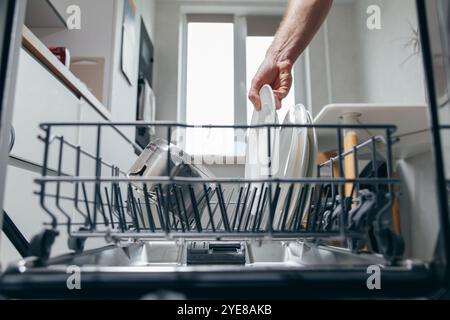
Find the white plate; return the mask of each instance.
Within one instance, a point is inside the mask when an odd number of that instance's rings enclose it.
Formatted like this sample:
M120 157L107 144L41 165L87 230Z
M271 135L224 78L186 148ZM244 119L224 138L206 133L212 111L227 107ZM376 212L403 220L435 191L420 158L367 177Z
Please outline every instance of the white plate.
M271 172L269 172L268 161L268 128L261 128L259 129L249 129L247 133L246 159L245 172L245 179L260 179L267 178ZM251 121L251 125L270 124L278 124L278 117L276 113L276 109L275 100L272 89L269 85L265 85L260 89L261 109L259 112L255 110L253 112ZM271 154L273 155L279 153L279 129L271 129L270 139L271 137ZM259 199L263 195L262 190L262 184L257 183L252 185L251 190L257 189L255 199ZM252 219L254 219L254 215L256 214L257 206L255 204L251 210Z
M268 131L265 127L260 129L249 129L247 135L246 158L245 175L246 179L258 179L267 177L269 173L268 166ZM271 86L265 85L260 89L261 109L258 113L255 109L252 116L251 125L270 124L278 124L278 118L276 112L275 100ZM271 129L271 153L274 154L278 148L278 138L277 131L279 130Z
M309 152L310 146L308 135L308 129L300 127L298 128L283 128L280 136L283 137L280 141L281 148L280 157L280 162L282 166L285 161L284 172L279 173L278 177L291 178L301 178L308 175L309 157ZM283 124L297 124L299 125L308 123L308 115L304 105L297 105L290 108L284 120ZM280 192L279 199L275 215L274 225L280 228L283 220L283 214L291 185L289 184L282 184ZM301 191L301 185L297 182L292 189L291 202L285 226L287 228L291 223L296 206L296 201ZM282 149L289 148L289 153ZM286 137L288 141L285 141Z

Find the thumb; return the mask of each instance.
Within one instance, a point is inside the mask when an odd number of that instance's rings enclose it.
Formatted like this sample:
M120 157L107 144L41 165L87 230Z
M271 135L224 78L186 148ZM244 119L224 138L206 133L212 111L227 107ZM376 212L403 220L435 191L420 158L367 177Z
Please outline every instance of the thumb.
M276 109L277 110L281 109L281 100L284 99L280 97L278 93L274 91L274 97Z
M251 89L250 89L248 97L254 106L256 110L256 111L260 111L261 107L261 102L259 94L259 90L256 85L252 85Z

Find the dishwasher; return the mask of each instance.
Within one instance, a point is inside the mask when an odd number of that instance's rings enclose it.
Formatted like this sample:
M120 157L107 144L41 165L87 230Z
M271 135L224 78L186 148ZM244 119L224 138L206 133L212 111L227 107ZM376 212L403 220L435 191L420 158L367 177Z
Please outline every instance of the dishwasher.
M432 24L428 22L434 15L423 0L418 0L417 4L428 95L437 193L435 197L439 213L439 232L432 261L405 258L405 241L396 229L394 214L398 194L402 192L402 178L393 173L396 162L393 155L396 144L396 126L388 124L313 124L293 125L277 124L253 126L249 125L205 125L202 130L266 130L268 175L263 179L250 179L243 177L213 177L190 165L191 159L170 142L179 130L193 130L199 127L173 122L47 122L40 125L44 158L42 162L42 176L35 180L41 207L48 213L48 222L33 237L22 260L8 265L0 277L0 294L9 298L142 298L146 296L206 299L219 298L249 299L330 298L423 298L446 297L449 279L448 261L450 250L448 206L448 181L445 177L444 136L449 127L440 122L432 55L434 49ZM304 177L277 177L271 173L273 155L271 140L274 132L286 127L329 132L336 137L335 155L314 165L316 174ZM102 156L103 132L113 127L137 129L150 126L163 133L164 138L150 144L143 152L160 152L159 175L145 174L150 168L144 164L133 169L118 167ZM54 133L68 127L87 128L92 132L93 152L83 149L68 137ZM82 292L67 289L67 269L75 266L82 276ZM66 233L71 253L50 257L54 239ZM18 230L5 214L4 231L19 249L23 243ZM350 149L345 146L343 135L349 130L370 133ZM108 244L95 249L83 249L87 239L100 239ZM370 280L374 270L380 272L381 289ZM68 156L74 166L68 171L64 169ZM357 174L350 178L346 173L349 167ZM89 163L89 175L82 171Z

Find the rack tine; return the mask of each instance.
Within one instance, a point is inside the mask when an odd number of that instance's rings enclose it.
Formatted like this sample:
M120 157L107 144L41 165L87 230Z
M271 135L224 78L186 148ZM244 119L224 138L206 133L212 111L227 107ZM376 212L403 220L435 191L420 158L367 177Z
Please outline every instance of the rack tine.
M160 220L160 223L163 230L167 233L169 232L170 228L170 221L168 218L167 212L166 211L166 207L160 203L164 201L163 191L162 190L162 186L159 184L160 185L156 186L157 197L156 197L158 205L157 207Z
M213 219L214 221L216 214L218 207L219 209L219 205L218 194L217 189L215 189L212 194L211 199L211 203L215 203L213 202L214 194L216 197L215 205L212 211ZM216 228L217 229L221 229L222 225L222 220L219 216L218 222ZM209 224L208 223L207 228L209 228Z
M97 220L98 200L98 195L100 192L100 186L98 180L99 179L101 175L101 171L102 159L100 156L101 146L101 135L102 127L103 126L99 125L97 126L96 145L95 166L95 176L97 180L95 183L94 192L94 202L93 207L94 223L95 227L97 224Z
M252 213L252 219L250 222L250 224L254 223L253 224L252 230L254 231L256 220L257 220L258 212L260 209L261 202L263 194L263 191L265 186L264 182L261 186L258 198L256 209L254 213L253 215Z
M94 194L93 213L93 218L95 227L97 224L97 213L99 209L99 207L98 200L99 200L98 196L100 192L100 186L98 182L96 182L94 188ZM97 169L97 173L98 172L102 169ZM100 157L98 161L102 161ZM99 163L96 164L99 165Z
M190 231L190 222L188 216L186 207L186 203L183 194L182 187L180 186L177 190L179 194L181 201L181 203L183 211L183 218L184 216L187 231Z
M176 231L178 231L176 216L175 210L173 208L173 204L170 192L171 187L171 183L166 185L167 190L167 194L164 201L166 209L167 214L167 220L169 225Z
M312 216L310 220L309 229L312 231L316 231L316 226L319 213L321 210L321 201L323 194L324 188L323 184L321 184L319 190L320 191L316 193L316 199Z
M122 196L122 194L120 186L117 183L117 188L116 192L118 199L118 207L120 211L121 218L123 226L122 227L123 230L128 230L127 220L126 219L125 212L124 208L125 208Z
M293 192L294 184L291 184L288 191L287 199L285 205L283 217L280 229L283 231L285 231L285 227L286 223L290 208L292 196Z
M245 196L244 198L244 202L241 211L239 215L239 220L237 228L238 232L239 231L241 224L243 216L244 215L247 204L250 191L251 185L250 183L249 183L246 188Z
M89 205L87 199L87 195L85 185L86 184L82 183L82 189L84 200L85 205L87 214L87 219L86 224L90 226L91 230L94 230L94 226L92 223L89 207Z
M231 188L230 193L229 191L228 199L226 203L226 212L228 224L230 224L231 220L231 215L228 214L228 209L230 206L231 202L234 192L234 188ZM232 230L231 228L230 226L230 230Z
M311 218L311 217L314 213L314 196L316 193L316 186L311 187L311 192L308 200L308 188L311 186L307 186L306 188L305 201L308 203L309 207L304 209L306 209L302 217L302 222L303 226L306 231L309 230L309 226Z
M304 210L304 204L306 199L307 193L307 188L308 186L302 185L300 194L298 198L296 210L295 212L294 227L295 232L299 232L302 223Z
M56 206L63 214L67 219L67 230L68 234L71 234L71 220L70 215L67 214L60 204L60 190L61 186L59 181L56 185L56 196L55 198ZM63 154L64 138L60 136L60 143L58 159L58 168L57 175L61 177L62 171L62 160Z
M131 216L133 220L134 227L135 227L137 232L141 232L141 230L139 226L139 219L137 215L137 211L136 204L134 201L133 189L132 191L131 186L131 185L129 182L127 185L128 194L127 199L128 197L128 208L131 212Z
M271 200L270 198L272 187L271 185L269 188L269 207L270 205L269 214L268 229L271 233L273 230L273 224L275 216L275 212L277 205L279 197L280 191L279 183L277 183L274 197Z
M177 221L177 225L179 220L182 230L182 232L185 232L185 227L182 216L182 211L179 200L177 190L176 184L173 184L172 187L173 197L175 198L175 202L177 211L178 220Z
M263 186L262 192L260 198L261 201L261 197L262 195L262 199L261 206L258 205L254 221L253 230L254 231L260 231L260 228L262 220L264 213L264 209L266 206L267 195L268 189L266 186Z
M253 190L251 190L250 185L248 187L246 201L245 200L244 205L242 208L241 213L239 217L239 221L237 229L238 232L239 230L240 232L242 223L244 220L245 214L247 211L249 200L248 202L249 198L251 203L253 195Z
M313 185L307 184L303 187L305 188L305 193L301 203L301 218L300 222L301 226L304 230L307 230L307 227L310 216L313 212L314 202L313 204L312 198L315 193L316 185Z
M246 217L246 220L244 226L244 231L246 231L248 227L249 221L251 217L253 209L253 207L256 196L258 189L257 187L254 187L253 192L252 198L250 204Z
M118 186L117 184L113 184L113 193L115 201L114 206L115 206L115 210L117 213L118 220L119 226L122 232L124 232L125 228L125 224L122 218L121 210L120 206L119 195Z
M101 210L102 215L105 225L105 226L109 226L109 222L105 212L103 200L100 191L100 185L99 188L98 197L100 212Z
M207 226L208 229L209 225L210 224L212 228L213 233L214 232L216 231L214 223L213 216L211 208L210 200L208 195L208 191L206 186L207 185L203 184L203 187L206 200L207 208L209 216L210 223Z
M309 206L310 204L308 216L307 214L306 216L305 225L305 230L307 231L311 231L311 227L313 223L312 221L313 221L316 209L317 209L317 198L316 200L317 193L315 192L315 187L313 187L314 189L311 193L310 197Z
M345 227L347 208L345 198L345 187L342 183L339 187L339 191L341 199L341 205L342 213L340 219L340 232L343 237L345 237ZM340 127L337 130L338 150L339 172L341 178L344 178L343 159L342 153L343 153L342 131Z
M333 202L335 202L336 198L336 191L337 187L335 183L334 183L330 186L332 186L332 194ZM330 159L331 176L334 180L334 160L332 159Z
M111 223L111 227L114 229L115 228L114 221L112 213L112 210L107 188L106 186L104 187L106 200L109 213Z
M376 147L376 142L375 137L372 137L371 150L371 156L372 166L373 176L376 178L378 178L378 172L376 164L377 160ZM379 195L379 185L377 182L374 186L375 192L375 194ZM377 196L375 200L376 200L376 203L377 207L380 207L379 202L379 197Z
M232 230L235 230L235 228L237 217L239 210L241 202L241 198L242 194L244 188L241 185L239 192L237 201L235 207L234 213L232 217Z
M231 202L232 197L234 193L234 188L231 188L230 193L228 197L228 199L226 205L226 212L228 213L228 209ZM226 215L228 216L228 214Z
M176 231L178 231L178 222L176 209L174 209L173 204L173 199L171 194L170 193L170 185L167 186L168 190L168 197L167 195L166 200L167 206L172 210L170 211L169 212L169 219L172 218L172 228ZM169 200L170 202L170 207L169 204Z
M195 194L191 184L188 185L190 197L194 215L194 218L198 233L202 231L202 229L200 217L200 213L197 206L197 201L195 197Z
M82 147L78 146L76 148L76 152L75 171L75 175L76 177L80 176L80 166L81 152L81 148ZM77 211L79 211L78 205L79 195L79 182L76 182L74 188L74 206Z
M154 232L155 230L155 224L153 218L153 216L150 203L149 200L150 195L149 195L146 183L143 183L144 197L145 204L148 218L149 222L149 226L151 231Z
M137 204L137 207L139 215L140 218L143 226L144 231L145 230L147 229L144 218L142 206L140 199L135 197L134 199Z
M325 201L323 205L321 205L321 209L320 213L318 217L318 226L317 228L320 232L322 229L323 218L325 213L328 208L328 201L330 197L331 191L331 185L326 185L328 186L325 186L326 193L325 194Z
M231 199L233 194L233 190L230 191L228 197L228 199L225 204L225 195L226 191L227 190L223 191L223 197L222 197L224 201L223 202L225 205L225 211L227 216L227 220L230 225L231 220L229 216L228 215L228 208L231 202ZM218 225L216 226L220 229L221 228L223 223L223 219L220 219ZM230 230L232 230L231 228L230 226ZM219 201L218 204L220 203Z
M220 184L218 184L217 187L218 195L219 205L221 212L222 220L226 231L230 231L229 221L228 218L224 201L223 197L223 193L222 188Z
M119 204L118 189L117 191L118 185L114 183L113 186L113 190L114 202L115 202L113 207L115 207L115 210L117 214L119 226L122 232L124 232L124 224L122 220L121 210L120 209Z
M115 207L114 206L114 184L112 181L111 184L110 188L111 192L109 197L111 202L111 208ZM114 177L115 177L115 167L113 164L111 167L111 176Z
M354 146L353 147L353 161L354 171L356 174L357 175L359 174L358 159L358 150L356 145ZM359 183L357 182L356 181L353 185L351 192L352 198L355 194L355 190L356 190L356 194L359 190Z

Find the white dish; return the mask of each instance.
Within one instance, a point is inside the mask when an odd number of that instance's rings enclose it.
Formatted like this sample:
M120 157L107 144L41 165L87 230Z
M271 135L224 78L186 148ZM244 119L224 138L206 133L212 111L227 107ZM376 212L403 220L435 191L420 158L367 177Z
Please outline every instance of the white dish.
M260 128L256 129L249 129L247 135L246 158L245 175L246 179L258 179L266 177L269 175L268 161L268 132L267 128ZM251 125L271 124L278 124L278 118L276 112L275 99L271 87L265 84L260 91L261 103L261 109L259 112L254 109L251 121ZM271 154L279 150L277 130L273 129L271 131Z
M249 129L247 133L246 159L245 172L245 178L249 180L261 179L268 178L271 173L272 166L269 171L268 134L268 128L258 128L256 129ZM260 111L253 110L251 125L272 124L278 124L278 117L276 113L276 109L275 100L272 89L269 85L265 85L260 89L261 107ZM279 153L279 129L273 128L270 132L271 146L271 155ZM255 199L259 199L263 195L262 184L258 183L254 183L251 190L256 190ZM252 220L253 220L258 208L254 205L251 210Z
M309 177L316 177L318 168L317 167L318 146L317 139L316 130L313 128L308 128L308 139L310 143L309 158L309 163L306 176ZM302 225L305 225L307 220L311 199L312 193L314 189L314 184L305 185L306 189L306 193L305 202L303 208L302 221ZM308 120L308 124L313 124L313 120L311 114L307 111Z
M298 127L294 128L281 128L280 137L283 137L280 143L281 147L280 158L280 164L284 166L284 170L279 173L278 177L291 178L301 178L308 175L309 157L309 153L310 146L308 134L308 129L303 127ZM280 187L280 192L277 207L275 213L274 225L278 228L282 227L284 217L283 213L286 206L286 202L289 198L291 184L282 184ZM300 125L308 123L309 120L307 112L303 105L297 105L290 108L284 120L283 124L295 124ZM300 183L295 183L290 197L290 205L288 214L286 218L285 228L288 228L291 223L296 206L302 187ZM289 149L289 153L282 149ZM285 141L286 137L288 141Z

